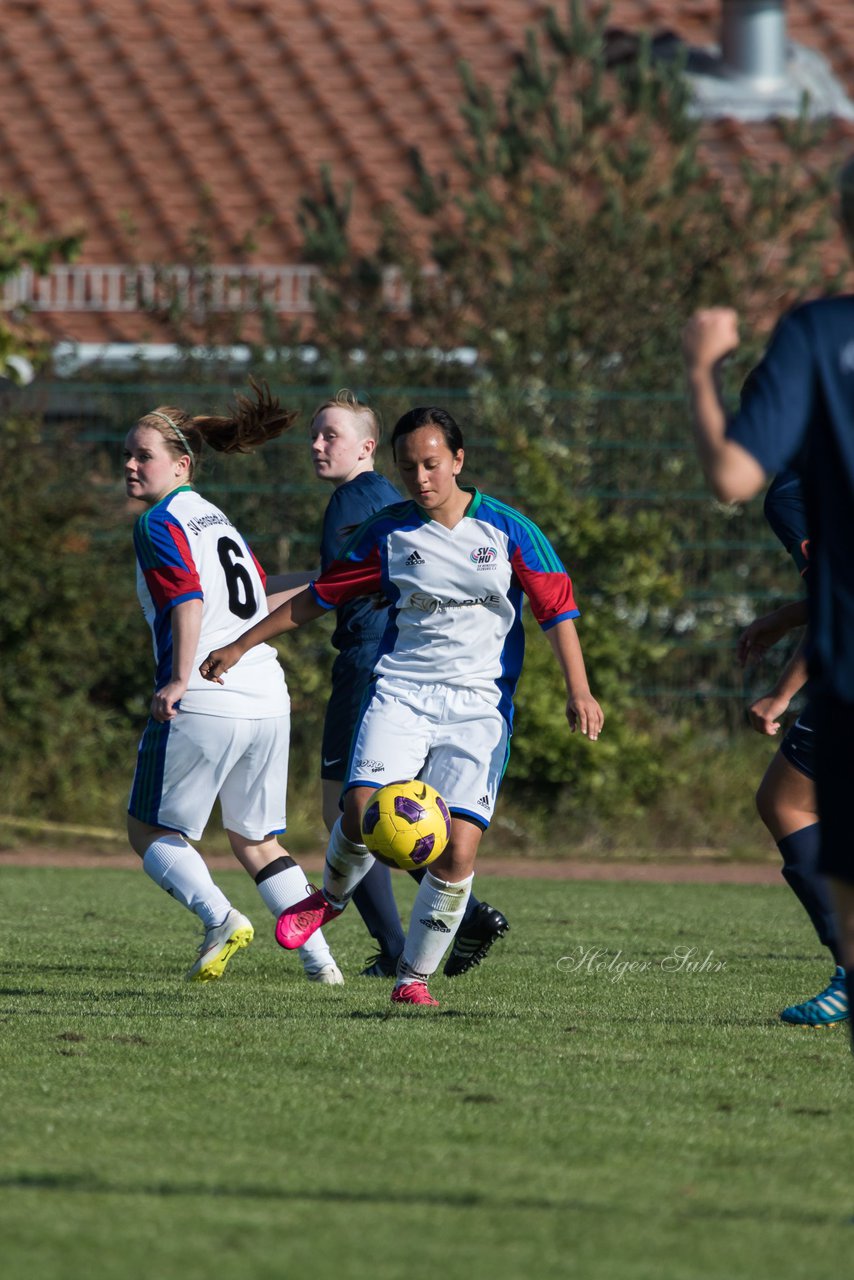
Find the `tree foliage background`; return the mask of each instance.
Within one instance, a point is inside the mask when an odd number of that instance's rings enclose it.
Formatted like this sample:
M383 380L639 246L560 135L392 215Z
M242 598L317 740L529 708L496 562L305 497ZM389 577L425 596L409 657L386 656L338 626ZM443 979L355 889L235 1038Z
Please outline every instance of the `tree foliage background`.
M594 690L607 709L607 729L595 747L568 738L559 679L547 644L531 635L506 794L530 835L553 831L571 809L602 842L660 806L663 790L686 784L686 742L709 730L708 718L662 713L632 691L651 682L673 655L686 585L683 547L698 539L704 522L729 520L706 498L677 524L674 498L696 479L690 460L667 444L686 437L678 332L694 306L726 302L746 311L752 337L729 373L732 390L757 353L763 332L783 305L840 281L827 278L825 249L833 235L824 130L804 119L779 129L784 158L761 169L744 164L739 179L725 187L708 163L678 64L659 62L642 40L626 60L605 26L574 0L562 16L552 10L527 38L503 94L495 95L464 65L459 86L465 140L445 173L414 152L398 206L380 211L371 244L350 240L351 193L326 171L300 204L305 261L320 268L313 321L302 330L263 311L252 332L253 362L288 399L301 398L305 408L339 385L371 390L390 422L410 405L439 399L457 415L470 442L467 477L531 515L552 538L578 586L582 640ZM6 424L0 514L4 546L24 537L35 591L4 556L2 642L21 674L2 694L7 731L0 758L17 809L57 816L107 815L116 809L117 767L125 777L151 685L147 641L132 595L129 512L109 474L117 462L116 447L87 445L74 430L48 451L28 426ZM223 504L274 570L312 565L324 494L312 486L304 444L288 441L250 458L218 463L200 487ZM328 635L321 627L282 644L295 707L294 776L298 787L314 770L329 659ZM188 357L174 376L193 388L198 412L223 399L218 348L239 337L232 318L205 317L201 337L210 359L189 354L200 340L198 316L182 316L172 301L168 318ZM745 585L734 567L708 584L710 604L687 627L697 642L737 619ZM622 474L603 471L604 436L615 419L638 443ZM188 253L204 269L204 234L196 229ZM670 814L670 837L685 841L698 835ZM167 397L154 384L138 412ZM747 566L758 582L777 570ZM130 393L120 401L127 425ZM656 502L637 497L654 486Z

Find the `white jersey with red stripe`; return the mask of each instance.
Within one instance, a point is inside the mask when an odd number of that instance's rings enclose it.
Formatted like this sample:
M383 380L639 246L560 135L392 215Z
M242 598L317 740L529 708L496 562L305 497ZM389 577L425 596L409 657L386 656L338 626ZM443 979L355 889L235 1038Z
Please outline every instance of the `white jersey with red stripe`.
M359 527L334 563L310 586L317 601L330 610L352 598L381 591L390 602L389 619L374 666L376 676L461 686L480 692L512 721L512 700L524 655L523 598L527 594L535 617L544 630L578 616L569 575L546 537L533 522L512 507L472 489L472 500L465 515L452 530L435 521L412 500L394 504L373 515Z
M212 649L226 645L267 614L265 575L241 534L224 513L189 486L181 486L139 517L133 530L137 562L137 593L152 634L156 665L155 688L163 687L172 677L172 646L171 609L185 601L198 598L204 601L200 639L188 688L180 703L181 710L233 718L264 719L289 713L289 700L284 677L274 649L267 644L250 649L226 675L222 686L202 679L197 668Z

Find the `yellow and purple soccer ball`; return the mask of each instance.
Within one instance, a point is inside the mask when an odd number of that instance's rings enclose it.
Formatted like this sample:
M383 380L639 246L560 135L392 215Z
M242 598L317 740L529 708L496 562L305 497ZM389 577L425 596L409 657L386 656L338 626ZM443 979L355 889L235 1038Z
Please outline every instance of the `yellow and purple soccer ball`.
M445 802L436 790L427 783L418 780L393 782L378 789L363 812L361 826L364 843L374 856L390 867L411 870L429 865L440 855L447 845L451 832L451 816Z

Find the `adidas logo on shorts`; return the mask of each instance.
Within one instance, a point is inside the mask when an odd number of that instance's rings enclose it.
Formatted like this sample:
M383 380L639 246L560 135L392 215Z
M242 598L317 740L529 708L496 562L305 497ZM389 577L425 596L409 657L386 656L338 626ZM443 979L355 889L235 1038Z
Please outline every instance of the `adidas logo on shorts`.
M450 934L451 931L445 923L441 920L433 918L422 918L419 922L427 928L439 933Z
M407 558L405 562L407 567L422 565L427 562L422 558L417 550L414 550Z
M482 795L477 802L478 806L485 808L489 808L490 801L488 795Z

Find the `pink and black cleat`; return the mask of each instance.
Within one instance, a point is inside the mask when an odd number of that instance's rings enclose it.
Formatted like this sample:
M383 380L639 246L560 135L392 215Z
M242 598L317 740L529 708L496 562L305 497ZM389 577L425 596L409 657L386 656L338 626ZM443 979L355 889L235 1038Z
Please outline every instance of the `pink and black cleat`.
M342 913L343 908L339 909L332 906L321 891L317 890L305 899L287 908L278 918L275 928L276 941L284 948L291 950L299 948L321 927Z

